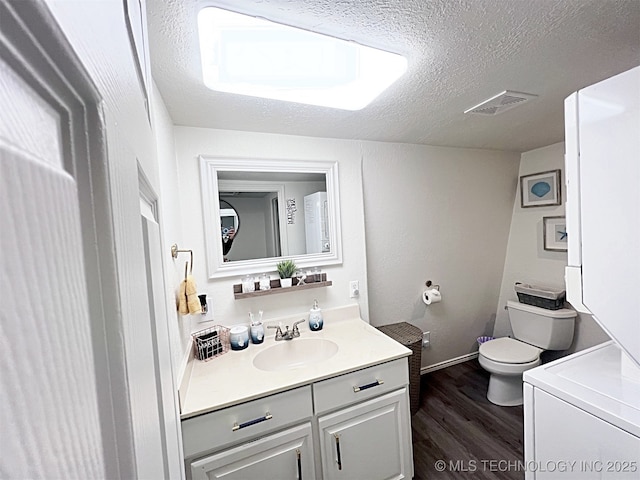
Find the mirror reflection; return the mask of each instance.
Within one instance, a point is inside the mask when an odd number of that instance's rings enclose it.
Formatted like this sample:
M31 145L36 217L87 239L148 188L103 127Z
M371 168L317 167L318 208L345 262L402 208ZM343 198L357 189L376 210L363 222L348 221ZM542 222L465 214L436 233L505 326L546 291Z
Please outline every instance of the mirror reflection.
M219 205L221 230L222 248L223 254L225 257L224 261L228 261L227 256L233 244L234 239L240 228L240 218L237 212L233 206L220 198Z
M293 256L329 252L331 247L328 216L326 175L322 173L252 172L237 172L219 171L217 175L218 185L220 220L222 231L222 248L225 262L232 262L286 256ZM242 232L238 231L242 218Z

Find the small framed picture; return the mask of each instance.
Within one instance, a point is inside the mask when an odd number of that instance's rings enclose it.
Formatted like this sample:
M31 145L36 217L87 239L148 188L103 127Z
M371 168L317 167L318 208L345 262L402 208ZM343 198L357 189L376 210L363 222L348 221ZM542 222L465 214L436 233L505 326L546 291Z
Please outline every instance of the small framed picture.
M522 208L557 205L561 205L561 197L560 184L561 170L556 170L523 176L520 177L521 203Z
M549 217L543 217L543 246L544 250L566 252L567 250L567 235L566 220L564 216L551 216Z

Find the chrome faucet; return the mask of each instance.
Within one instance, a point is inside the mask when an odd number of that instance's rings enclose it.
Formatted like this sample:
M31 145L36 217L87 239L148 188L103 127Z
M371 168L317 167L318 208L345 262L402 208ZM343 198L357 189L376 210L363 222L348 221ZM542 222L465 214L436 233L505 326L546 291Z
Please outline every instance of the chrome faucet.
M292 339L300 336L300 331L299 333L298 325L306 321L303 319L294 323L291 330L289 330L289 326L285 326L285 332L282 331L282 325L274 326L267 326L267 328L272 328L276 329L275 341L288 340L292 340Z
M280 325L276 326L268 325L267 328L270 329L276 329L275 341L279 341L283 339L283 334Z

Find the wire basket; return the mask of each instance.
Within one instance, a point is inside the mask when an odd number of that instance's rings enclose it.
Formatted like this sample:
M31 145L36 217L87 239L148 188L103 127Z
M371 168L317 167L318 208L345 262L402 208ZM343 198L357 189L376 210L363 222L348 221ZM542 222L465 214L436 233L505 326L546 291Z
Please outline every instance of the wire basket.
M210 360L225 353L229 350L229 328L222 326L213 326L213 327L198 331L192 334L194 349L194 356L198 359L204 361Z

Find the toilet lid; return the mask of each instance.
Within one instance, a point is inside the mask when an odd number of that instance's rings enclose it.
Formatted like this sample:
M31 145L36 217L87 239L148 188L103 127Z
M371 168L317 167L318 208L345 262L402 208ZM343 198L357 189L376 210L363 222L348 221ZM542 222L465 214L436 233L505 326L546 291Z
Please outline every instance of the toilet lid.
M479 349L479 353L488 359L498 362L515 364L532 362L538 359L542 349L533 346L511 338L505 337L492 340L481 344Z

